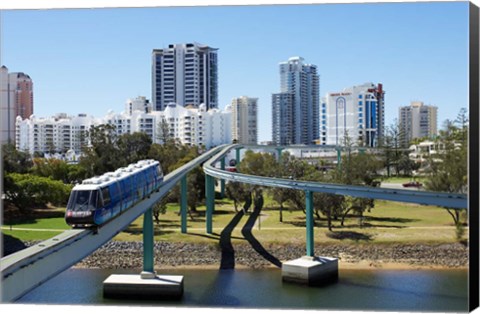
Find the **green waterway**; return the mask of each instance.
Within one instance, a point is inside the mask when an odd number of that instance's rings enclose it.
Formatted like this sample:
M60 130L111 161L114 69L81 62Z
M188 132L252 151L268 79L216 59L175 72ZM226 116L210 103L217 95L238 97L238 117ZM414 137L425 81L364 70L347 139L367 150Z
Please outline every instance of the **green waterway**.
M144 301L130 300L111 300L103 298L102 282L110 275L126 273L139 274L138 270L111 270L71 269L64 272L22 297L17 303L30 304L120 305L175 307L203 307L279 309L354 310L379 311L466 312L468 308L468 271L462 270L340 270L338 282L327 286L319 287L310 287L282 282L280 269L256 270L198 270L190 269L168 270L156 270L159 275L184 275L184 294L181 300Z

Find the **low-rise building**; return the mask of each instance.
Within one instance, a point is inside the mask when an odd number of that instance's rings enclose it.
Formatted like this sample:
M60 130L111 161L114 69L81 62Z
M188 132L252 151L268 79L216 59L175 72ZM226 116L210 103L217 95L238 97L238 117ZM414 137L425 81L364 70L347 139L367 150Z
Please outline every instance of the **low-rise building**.
M151 138L153 143L162 143L162 122L168 126L168 136L177 139L183 144L190 145L203 146L207 149L216 146L232 142L231 131L231 109L228 105L224 110L214 109L207 110L206 106L202 104L198 108L192 107L184 107L171 102L163 111L150 111L145 109L144 103L138 102L139 106L133 107L140 110L127 111L117 114L111 110L103 118L97 118L83 114L76 116L68 116L64 114L58 114L52 117L40 118L33 115L29 119L16 118L16 146L18 150L26 151L31 154L40 153L44 154L65 153L72 150L78 155L84 146L89 145L88 130L93 126L108 124L115 126L116 134L120 135L141 132L145 133Z

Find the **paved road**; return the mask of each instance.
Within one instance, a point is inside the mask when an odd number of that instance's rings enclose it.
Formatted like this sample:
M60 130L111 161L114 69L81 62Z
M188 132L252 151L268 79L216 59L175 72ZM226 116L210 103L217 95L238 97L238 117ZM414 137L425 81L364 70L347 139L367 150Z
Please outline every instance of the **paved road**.
M400 189L407 190L413 190L411 191L420 190L424 190L423 188L409 187L407 188L402 186L402 183L388 183L382 182L380 186L382 188Z

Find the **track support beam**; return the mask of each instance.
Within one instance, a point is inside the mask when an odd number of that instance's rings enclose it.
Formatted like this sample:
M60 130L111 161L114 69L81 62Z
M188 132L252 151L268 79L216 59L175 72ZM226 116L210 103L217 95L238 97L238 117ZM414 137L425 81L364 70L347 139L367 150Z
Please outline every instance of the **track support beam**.
M213 231L212 224L215 201L214 179L211 175L206 175L205 178L206 182L205 186L206 192L206 233L211 234L212 234Z
M187 180L187 175L185 175L181 180L181 187L180 185L181 191L181 200L180 204L181 218L181 233L187 233L187 213L188 207L187 209L188 204L187 195L187 189L188 185Z

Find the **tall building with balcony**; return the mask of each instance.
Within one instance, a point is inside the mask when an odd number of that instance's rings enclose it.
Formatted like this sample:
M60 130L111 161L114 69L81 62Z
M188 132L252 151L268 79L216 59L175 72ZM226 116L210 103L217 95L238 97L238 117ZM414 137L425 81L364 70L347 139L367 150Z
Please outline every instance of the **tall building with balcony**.
M403 129L405 141L404 145L407 147L411 140L418 138L431 138L437 135L437 107L430 105L424 105L424 103L419 101L414 101L408 106L399 107L399 124L402 131Z
M0 143L15 143L15 125L16 117L19 116L24 119L30 117L33 113L33 83L31 79L27 74L20 72L9 73L7 67L3 66L0 69L0 113L1 119L0 134Z
M231 105L232 117L232 138L240 144L249 144L256 145L258 140L257 115L257 108L258 98L252 98L245 96L232 99Z
M218 73L217 48L213 48L199 43L185 43L183 44L171 44L167 47L162 49L154 49L152 53L152 99L155 110L160 111L164 110L169 103L176 103L182 106L192 105L197 107L202 103L206 105L207 109L218 108Z
M385 92L382 84L365 83L361 85L346 88L340 92L330 92L322 100L320 118L321 123L320 140L320 145L337 145L342 146L346 144L346 139L350 139L350 144L357 146L377 147L383 139L384 133L385 118L384 113L384 96Z
M279 63L280 75L280 93L272 94L272 140L276 145L295 144L312 144L319 139L319 78L316 65L304 63L304 59L300 57L291 57L288 61Z
M293 144L293 139L292 135L293 129L293 123L292 119L293 111L293 93L273 93L272 96L272 143L278 145L289 145Z

